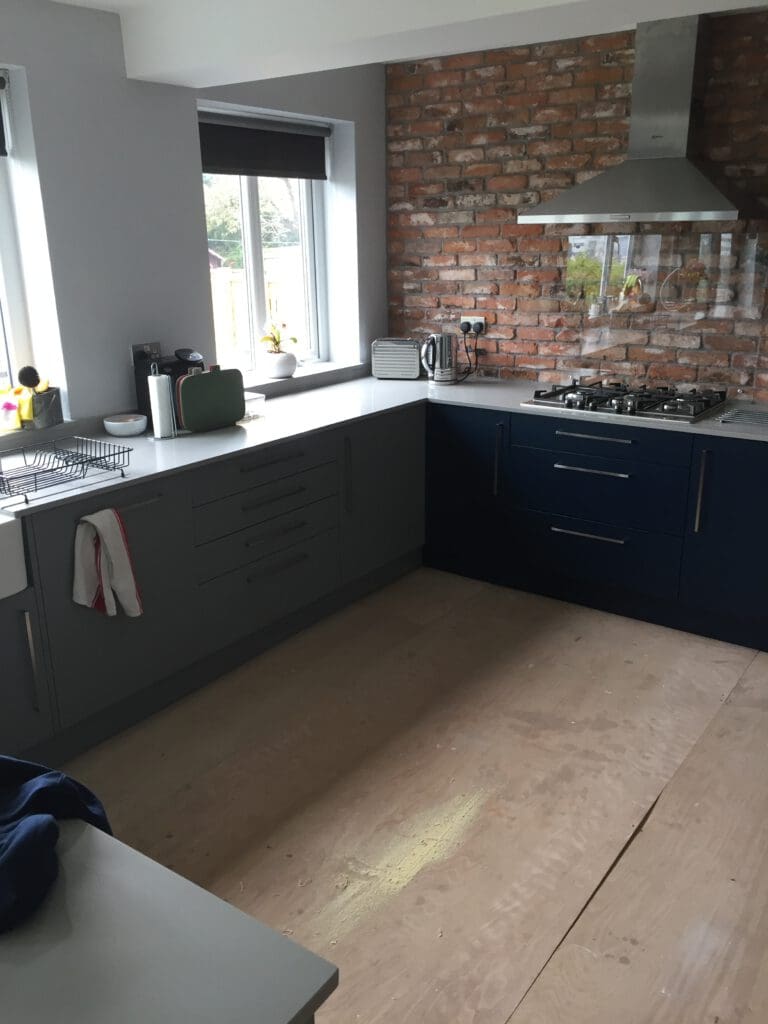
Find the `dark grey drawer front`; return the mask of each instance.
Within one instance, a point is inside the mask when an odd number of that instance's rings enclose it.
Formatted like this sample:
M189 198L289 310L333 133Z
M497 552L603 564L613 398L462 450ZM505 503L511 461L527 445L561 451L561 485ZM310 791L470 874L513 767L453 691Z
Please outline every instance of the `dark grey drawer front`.
M560 451L617 459L625 459L687 468L690 463L692 448L692 436L679 432L649 427L633 427L631 417L607 417L610 422L572 416L553 417L531 414L512 414L510 432L511 443Z
M197 547L194 555L196 580L202 583L216 578L285 548L303 542L317 534L337 527L339 520L339 497L334 495L301 508L270 519L255 526Z
M199 506L232 495L240 493L274 480L293 475L305 470L331 462L339 458L339 440L336 432L278 444L257 449L245 456L220 462L207 468L204 473L200 473L192 488L192 505Z
M555 513L624 526L649 532L662 532L679 535L684 533L689 473L687 468L642 462L512 446L508 452L504 495L515 507Z
M340 580L338 530L334 528L307 541L278 551L254 563L204 584L199 589L204 615L220 644L231 642L271 624L338 588Z
M332 462L313 469L254 487L235 495L198 508L194 512L194 536L196 545L204 544L302 507L338 493L339 487L338 463Z

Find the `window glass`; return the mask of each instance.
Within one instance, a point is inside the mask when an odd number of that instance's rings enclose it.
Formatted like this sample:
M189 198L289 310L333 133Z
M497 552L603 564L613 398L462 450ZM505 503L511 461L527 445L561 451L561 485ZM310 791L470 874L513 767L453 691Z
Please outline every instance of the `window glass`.
M221 365L251 370L253 363L251 314L244 254L244 237L241 192L241 179L234 175L203 175L208 242L208 253L213 305L217 358Z
M289 349L301 360L320 358L317 323L315 218L313 208L311 183L300 179L204 174L203 178L217 358L222 365L235 366L247 372L258 368L262 337L275 323L284 337L298 339Z

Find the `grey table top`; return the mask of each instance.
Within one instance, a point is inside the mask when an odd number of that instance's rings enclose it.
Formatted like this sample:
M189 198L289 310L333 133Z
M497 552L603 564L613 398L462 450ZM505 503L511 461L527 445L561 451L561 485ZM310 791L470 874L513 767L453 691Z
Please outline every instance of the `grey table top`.
M59 844L60 876L41 909L21 927L0 937L0 1019L6 1024L293 1024L304 1024L338 984L336 967L186 880L82 822L62 822Z

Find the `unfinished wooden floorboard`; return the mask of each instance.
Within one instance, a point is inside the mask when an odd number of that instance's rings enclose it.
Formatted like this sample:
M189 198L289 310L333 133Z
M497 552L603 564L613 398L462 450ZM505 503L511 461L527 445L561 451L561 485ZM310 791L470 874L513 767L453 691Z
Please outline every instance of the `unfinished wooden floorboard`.
M690 1024L737 1024L768 1021L768 711L731 705L722 708L663 794L653 814L513 1016L510 1024Z
M422 570L293 639L71 767L106 800L120 837L341 965L341 986L318 1019L323 1024L396 1021L400 1024L503 1024L642 818L751 662L754 652L579 607Z
M742 707L754 707L768 712L768 654L759 651L756 656L730 695L727 700L727 704Z

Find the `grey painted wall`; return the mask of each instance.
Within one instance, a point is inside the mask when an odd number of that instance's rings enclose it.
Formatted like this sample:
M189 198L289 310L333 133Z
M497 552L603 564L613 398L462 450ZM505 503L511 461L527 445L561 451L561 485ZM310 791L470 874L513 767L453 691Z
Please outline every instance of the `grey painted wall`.
M37 0L0 0L0 63L24 66L72 416L83 417L132 407L134 400L128 357L129 344L158 339L166 350L188 345L213 358L212 322L194 90L126 80L119 21L114 15ZM367 341L386 329L384 103L383 68L366 68L301 76L205 92L211 98L357 121L360 260L360 336Z

